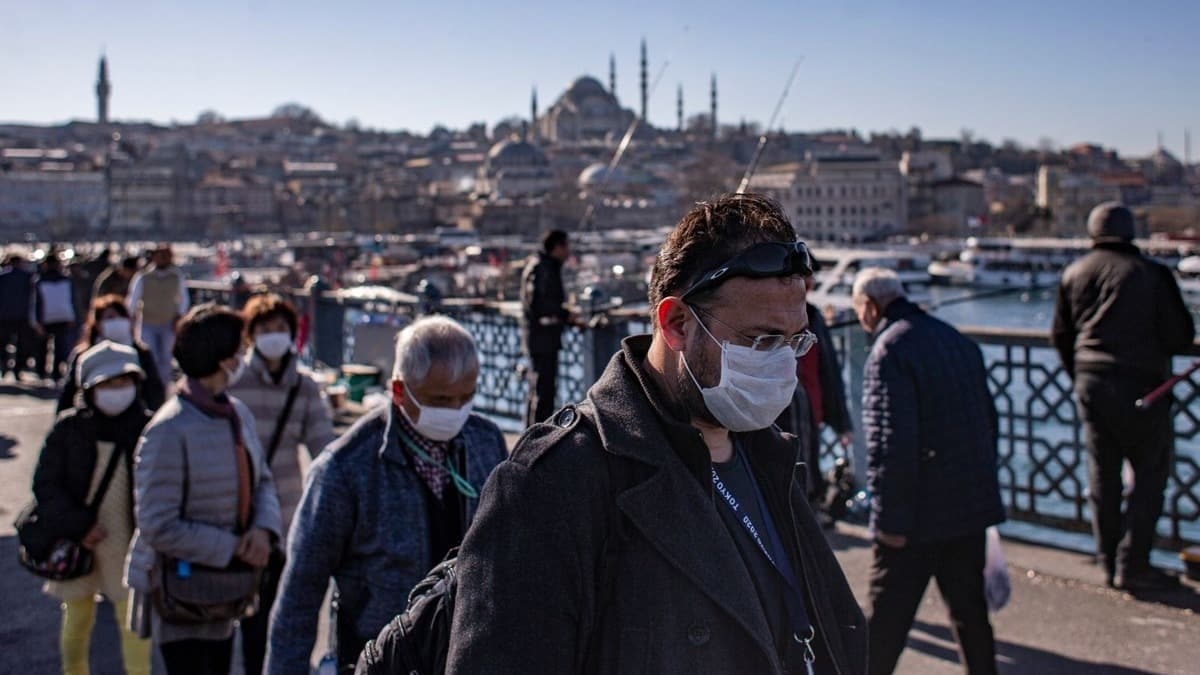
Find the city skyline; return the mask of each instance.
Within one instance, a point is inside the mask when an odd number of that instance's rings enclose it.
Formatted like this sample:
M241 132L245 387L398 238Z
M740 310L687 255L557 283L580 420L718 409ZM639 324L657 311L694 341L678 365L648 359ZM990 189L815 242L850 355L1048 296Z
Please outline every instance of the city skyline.
M997 145L1010 137L1029 147L1048 137L1058 146L1094 141L1133 157L1150 153L1160 132L1166 148L1182 159L1184 129L1200 129L1200 89L1194 87L1200 50L1187 25L1200 18L1200 8L1176 2L1151 3L1134 10L1115 10L1071 2L1044 6L1023 0L987 10L933 2L910 8L875 1L836 7L823 3L763 3L749 11L707 1L662 9L619 0L594 17L562 5L463 8L347 3L334 16L310 3L216 2L192 10L129 1L110 3L103 10L65 9L70 3L27 3L10 9L12 39L0 51L0 80L9 94L0 121L41 124L94 119L96 64L107 53L112 84L110 116L118 121L190 122L210 108L231 119L266 116L278 104L298 101L339 126L353 117L364 127L425 133L438 124L454 128L528 114L530 90L536 85L544 109L580 74L607 82L610 55L616 56L618 97L626 108L639 109L639 43L646 38L651 79L671 59L649 106L649 122L663 128L675 127L676 89L682 85L687 116L708 112L708 80L715 72L721 87L721 122L766 122L793 61L805 57L780 122L789 132L851 127L862 133L919 126L927 137L957 137L964 128Z

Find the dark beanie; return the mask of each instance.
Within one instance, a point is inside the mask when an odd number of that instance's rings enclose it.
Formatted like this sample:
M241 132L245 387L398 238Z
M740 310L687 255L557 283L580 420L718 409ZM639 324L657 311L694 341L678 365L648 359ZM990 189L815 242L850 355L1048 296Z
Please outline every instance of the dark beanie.
M1131 211L1120 202L1112 201L1100 204L1091 211L1087 223L1087 229L1089 237L1096 241L1111 241L1130 242L1136 237L1135 219Z

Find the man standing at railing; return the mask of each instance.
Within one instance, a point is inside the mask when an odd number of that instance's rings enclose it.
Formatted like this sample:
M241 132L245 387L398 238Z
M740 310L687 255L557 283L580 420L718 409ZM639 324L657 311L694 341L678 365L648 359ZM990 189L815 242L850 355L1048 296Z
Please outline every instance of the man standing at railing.
M1171 375L1171 355L1191 347L1195 326L1170 269L1145 257L1133 243L1136 223L1130 209L1112 201L1093 208L1088 220L1088 232L1094 243L1092 251L1065 269L1059 289L1052 333L1053 342L1074 385L1088 449L1090 504L1100 563L1104 565L1109 585L1134 592L1177 587L1178 578L1151 567L1149 559L1170 470L1174 436L1169 395L1145 410L1135 410L1135 402ZM1122 462L1129 461L1134 473L1134 484L1126 512L1122 514Z
M871 496L871 527L875 538L869 590L869 665L871 674L890 675L904 649L913 620L931 577L935 578L950 614L964 665L971 675L996 673L994 634L989 621L984 582L986 529L1005 520L997 473L998 420L980 347L948 324L931 316L907 298L895 271L870 267L857 275L851 300L862 327L875 338L863 374L863 427L868 459L867 485Z
M134 315L138 326L140 341L148 346L153 355L163 383L167 385L171 384L172 360L172 351L175 339L175 325L178 319L188 311L190 304L184 275L173 263L173 253L169 244L163 243L153 252L152 265L135 275L131 281L127 304Z
M565 325L575 322L575 316L565 307L566 297L562 277L562 265L571 256L567 232L554 229L543 237L542 250L530 258L522 273L520 295L523 316L521 337L523 349L530 362L525 419L526 426L546 420L555 410L558 363L558 357L562 342L562 331Z

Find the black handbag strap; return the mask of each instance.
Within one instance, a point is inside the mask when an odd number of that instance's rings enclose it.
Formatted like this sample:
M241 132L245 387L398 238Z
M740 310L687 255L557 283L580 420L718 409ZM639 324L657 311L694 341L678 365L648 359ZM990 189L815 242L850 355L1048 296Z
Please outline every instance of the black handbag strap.
M267 465L270 466L273 460L281 440L283 432L289 418L302 382L299 378L296 383L290 388L283 408L281 414L276 423L267 451Z
M122 450L114 443L113 450L95 494L90 502L87 506L88 510L94 514L97 512L118 467L123 454Z

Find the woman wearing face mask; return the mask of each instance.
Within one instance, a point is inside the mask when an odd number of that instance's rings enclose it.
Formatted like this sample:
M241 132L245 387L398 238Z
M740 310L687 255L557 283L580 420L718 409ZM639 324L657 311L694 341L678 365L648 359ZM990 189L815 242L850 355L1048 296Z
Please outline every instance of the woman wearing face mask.
M70 356L68 373L72 375L66 379L58 400L57 413L74 406L78 388L75 375L81 353L103 340L109 340L135 349L139 366L145 374L139 389L139 395L145 408L153 411L160 407L165 399L165 387L159 377L154 358L149 349L134 339L129 312L122 297L110 294L97 297L93 301L89 315L81 333L80 341Z
M96 611L95 597L99 592L113 602L118 616L125 615L127 594L123 580L124 560L133 531L132 460L138 436L151 417L140 401L137 388L144 375L133 348L107 341L103 341L78 355L77 384L82 391L78 403L59 416L47 438L38 463L33 487L41 515L61 526L63 537L78 541L93 553L93 567L88 575L65 581L48 581L45 591L62 602L61 654L64 674L87 673L89 644ZM150 673L150 644L129 630L121 630L121 643L126 673ZM111 462L118 463L108 472Z
M280 503L284 534L288 532L293 514L303 492L303 479L299 452L302 445L311 459L334 439L331 411L319 385L307 370L299 366L294 344L298 321L297 313L291 304L274 293L253 296L241 311L246 324L246 340L249 345L244 375L229 391L254 414L260 442L267 455ZM268 621L284 562L281 545L278 555L273 555L263 583L258 610L254 616L241 622L244 665L246 675L257 675L261 672L266 648Z
M129 555L126 580L135 592L129 620L140 633L152 635L161 651L168 673L229 673L235 617L194 620L180 619L168 610L176 606L168 589L185 587L193 577L243 579L245 570L264 569L282 533L277 495L250 409L226 392L244 370L242 347L244 322L238 313L211 304L194 307L179 323L173 354L185 376L177 385L177 393L164 404L144 432L135 457L136 531ZM193 603L204 608L217 606L221 600L208 598Z

